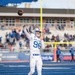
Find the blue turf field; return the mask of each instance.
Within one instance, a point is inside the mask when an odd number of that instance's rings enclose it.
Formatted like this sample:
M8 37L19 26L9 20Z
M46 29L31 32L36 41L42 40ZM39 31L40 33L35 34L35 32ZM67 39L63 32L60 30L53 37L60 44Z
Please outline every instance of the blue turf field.
M46 65L43 66L42 75L65 75L63 74L68 75L75 75L75 62L69 62L71 61L67 62L60 62L56 63L54 62L49 62L43 63ZM5 62L7 63L1 63L0 61L0 75L27 75L29 71L29 63L25 62L11 62L13 63L9 62L11 63ZM37 75L37 72L35 71L34 75Z

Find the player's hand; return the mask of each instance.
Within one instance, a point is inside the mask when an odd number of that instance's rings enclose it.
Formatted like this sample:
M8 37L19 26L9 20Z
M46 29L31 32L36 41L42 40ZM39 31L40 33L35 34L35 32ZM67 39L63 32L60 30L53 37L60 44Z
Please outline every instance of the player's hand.
M27 26L25 25L22 27L25 28Z
M23 27L23 31L26 27L26 26L25 24Z

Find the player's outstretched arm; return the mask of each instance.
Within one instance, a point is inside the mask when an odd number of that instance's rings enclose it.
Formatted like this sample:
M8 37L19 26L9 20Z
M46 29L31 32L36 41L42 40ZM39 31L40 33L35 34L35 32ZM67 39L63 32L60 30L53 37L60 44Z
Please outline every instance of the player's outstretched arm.
M30 34L27 32L26 27L24 24L23 29L26 35L29 40L31 39Z

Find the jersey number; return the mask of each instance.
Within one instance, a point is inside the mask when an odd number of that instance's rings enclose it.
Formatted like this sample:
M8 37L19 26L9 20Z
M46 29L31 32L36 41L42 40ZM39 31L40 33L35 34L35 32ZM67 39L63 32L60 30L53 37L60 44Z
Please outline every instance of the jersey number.
M41 47L41 43L36 41L34 41L34 43L33 47L36 48L40 49Z

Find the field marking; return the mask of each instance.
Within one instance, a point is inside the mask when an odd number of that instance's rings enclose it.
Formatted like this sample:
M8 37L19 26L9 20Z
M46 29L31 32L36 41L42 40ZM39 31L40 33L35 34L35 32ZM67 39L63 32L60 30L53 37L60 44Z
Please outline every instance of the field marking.
M70 69L72 68L64 67L43 67L43 69L49 69L47 70L52 69Z
M70 63L64 64L65 63L61 64L43 64L43 66L73 66L71 65L75 66L75 62L74 64L72 63L68 64Z
M49 72L49 74L52 73L50 74L55 73L63 73L61 74L65 73L63 74L69 73L68 75L70 75L70 73L73 74L75 73L75 72ZM44 74L45 74L45 73L44 72Z
M30 67L27 65L3 65L3 67Z

